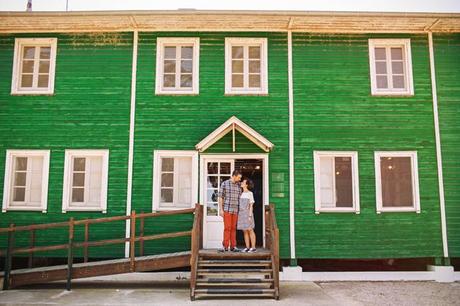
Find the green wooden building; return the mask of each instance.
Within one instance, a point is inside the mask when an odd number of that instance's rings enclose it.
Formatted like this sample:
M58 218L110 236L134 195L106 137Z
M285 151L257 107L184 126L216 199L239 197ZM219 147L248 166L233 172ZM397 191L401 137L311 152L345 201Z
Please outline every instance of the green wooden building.
M439 265L449 265L460 258L460 71L460 15L454 14L180 11L138 12L0 13L0 164L3 202L0 227L89 218L123 215L135 212L163 211L194 207L196 202L204 205L203 248L220 247L223 224L216 208L218 186L235 168L254 181L257 244L264 245L263 206L274 203L280 234L280 257L295 266L300 260L335 259L411 259L428 258ZM149 234L189 229L193 218L185 216L172 218L161 217L145 225ZM146 242L146 253L155 254L190 249L189 238ZM130 234L128 224L124 221L109 225L96 225L89 235L108 239ZM92 249L90 257L122 257L129 253L128 245ZM37 245L66 242L66 231L54 230L37 233ZM27 245L29 237L16 237L17 245ZM49 251L45 256L64 257L65 252ZM80 240L84 232L78 231L75 238Z

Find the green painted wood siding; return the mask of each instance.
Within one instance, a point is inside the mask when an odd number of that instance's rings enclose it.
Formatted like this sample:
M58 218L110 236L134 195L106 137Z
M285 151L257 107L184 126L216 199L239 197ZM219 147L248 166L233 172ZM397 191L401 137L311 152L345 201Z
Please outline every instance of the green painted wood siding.
M51 96L10 96L14 42L15 36L7 35L0 36L0 97L0 170L0 186L3 186L6 149L51 149L49 176L48 209L47 213L35 212L12 212L0 213L0 227L7 227L11 222L17 225L63 221L73 217L77 219L101 217L125 214L126 198L130 100L131 67L132 59L132 33L108 34L34 34L29 37L58 37L56 65L55 94ZM99 212L82 212L62 213L62 193L65 149L109 149L108 201L107 214ZM95 225L90 227L90 236L99 239L124 237L125 222ZM67 242L67 232L63 230L37 231L37 245L42 245ZM90 249L90 256L111 257L124 255L124 245ZM28 240L28 235L21 235L17 237L18 245L25 245ZM82 240L83 228L77 228L76 240ZM56 252L51 255L65 256L66 252ZM5 235L1 235L1 246L5 243ZM3 188L0 189L0 196L3 197Z
M442 150L445 199L447 222L449 253L449 257L460 257L460 151L460 34L452 34L448 35L434 34L434 45L438 100L438 104Z
M242 120L275 144L275 148L270 154L270 184L276 183L276 188L270 190L270 201L276 204L281 238L281 257L289 257L288 155L288 98L287 75L287 38L286 33L140 33L137 79L137 92L133 192L133 208L137 211L152 211L152 182L153 150L193 150L196 144L233 115ZM155 82L156 40L159 36L168 37L200 37L200 94L193 96L154 95ZM268 37L269 96L225 96L224 42L226 37ZM183 239L178 241L154 241L146 248L150 254L187 248L189 242ZM164 222L157 219L149 230L153 232L184 229L190 226L191 222L182 222L185 218L178 218L176 223L170 219ZM225 138L208 151L221 151L225 144ZM244 147L236 147L245 151L252 150L246 141Z
M378 258L442 256L438 188L427 35L388 35L384 36L352 35L317 35L294 33L293 38L293 55L295 107L295 176L296 252L298 258ZM358 151L361 213L324 213L314 215L313 150ZM374 151L395 151L416 150L418 155L421 213L376 213L374 161ZM373 97L370 93L368 38L411 38L415 97Z

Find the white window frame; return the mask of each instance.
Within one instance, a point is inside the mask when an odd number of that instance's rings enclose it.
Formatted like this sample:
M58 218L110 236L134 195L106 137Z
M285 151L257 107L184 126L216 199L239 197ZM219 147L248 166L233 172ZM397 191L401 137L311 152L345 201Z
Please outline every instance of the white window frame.
M109 161L109 150L103 149L105 150L65 150L65 158L63 186L62 211L64 214L68 211L100 211L103 213L107 213L107 196ZM71 177L72 171L72 157L102 157L101 192L101 205L98 207L87 207L83 206L79 207L75 206L71 206L71 194L72 186L70 185L72 181Z
M192 182L191 186L192 192L192 197L191 195L192 202L190 207L194 207L196 203L198 203L198 151L176 150L155 150L153 153L154 158L153 161L153 177L152 200L152 212L158 211L179 210L185 208L179 207L160 207L160 203L161 173L161 159L163 158L192 157Z
M227 37L225 40L225 95L268 95L268 47L267 38ZM232 88L232 45L243 46L260 46L261 50L260 66L261 80L261 88L251 88L247 87L236 89ZM248 72L246 67L242 75L247 79ZM246 57L243 61L247 61ZM248 67L248 64L243 66Z
M370 78L371 80L371 92L373 96L414 96L414 90L412 69L411 46L410 39L369 39L368 43L369 47ZM393 89L392 78L391 59L388 52L388 47L403 47L403 66L406 84L406 88L402 89ZM374 49L377 47L384 47L387 51L387 66L388 84L390 84L391 88L378 89L377 84L375 62L375 53Z
M374 151L375 167L375 173L376 195L376 209L377 213L388 212L413 212L420 213L419 183L418 172L418 160L416 151ZM411 157L412 179L413 203L413 207L383 207L382 195L381 180L380 161L381 157Z
M13 69L11 91L11 95L49 95L54 94L55 73L57 44L57 38L16 38L15 41L14 54ZM32 46L36 47L47 46L51 46L50 53L49 80L49 86L46 88L33 87L27 88L21 88L20 81L21 81L22 65L22 51L24 46ZM34 72L38 72L39 61L35 61Z
M46 214L47 208L48 190L49 168L50 150L6 150L6 158L4 180L3 199L2 212L13 211L41 211ZM14 173L13 164L14 164L13 159L16 157L35 157L39 156L43 158L42 180L41 203L40 207L20 206L10 206L11 193L12 189L13 171Z
M324 212L338 212L342 213L352 212L358 214L360 213L360 204L359 183L358 160L358 153L355 151L314 151L314 174L315 196L315 213L318 214ZM325 208L321 206L321 190L320 181L321 183L320 175L321 177L320 168L320 157L350 157L351 159L353 199L353 207L335 207Z
M157 37L156 52L156 68L155 95L195 95L199 94L199 54L200 42L199 38L195 37L169 38L171 37ZM172 46L191 45L193 46L192 69L192 88L186 89L177 88L178 80L179 76L177 74L178 68L180 71L180 64L176 69L176 89L163 87L164 63L164 46ZM177 54L176 59L177 61Z

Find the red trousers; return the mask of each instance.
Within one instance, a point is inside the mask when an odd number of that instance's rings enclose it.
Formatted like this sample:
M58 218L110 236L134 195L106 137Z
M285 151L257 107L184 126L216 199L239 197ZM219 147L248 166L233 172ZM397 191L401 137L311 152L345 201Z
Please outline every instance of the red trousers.
M236 247L236 234L237 224L238 214L228 213L229 212L224 212L224 226L223 243L223 247L226 248L231 248Z

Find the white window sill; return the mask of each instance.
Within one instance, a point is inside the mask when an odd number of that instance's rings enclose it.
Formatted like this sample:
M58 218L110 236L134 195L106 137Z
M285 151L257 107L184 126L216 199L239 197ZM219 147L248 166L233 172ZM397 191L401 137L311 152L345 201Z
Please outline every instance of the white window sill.
M9 207L5 209L2 209L2 212L5 213L11 211L38 211L46 214L47 210L41 207Z
M371 95L374 96L379 96L402 97L413 97L414 95L414 93L412 92L386 92L380 91L382 92L372 92Z
M353 208L352 209L334 208L328 208L330 209L321 208L323 209L315 210L315 214L326 213L351 213L360 214L360 211Z
M97 212L106 213L107 211L99 207L92 208L90 207L70 207L63 210L62 209L62 213L71 212Z
M420 213L420 210L418 210L415 208L411 207L407 208L399 207L400 208L397 207L393 208L381 208L377 210L377 214L389 212L411 212Z
M193 208L193 206L190 206L186 207L161 207L161 208L159 207L155 208L152 212L166 211L170 211L181 210L186 209Z
M12 90L11 95L15 96L32 95L43 95L50 96L54 95L54 91L34 91L30 90L32 91L13 91Z
M186 96L199 95L199 92L197 91L170 91L162 90L160 91L155 91L155 95L172 95L170 96L182 95Z
M226 91L225 94L225 96L238 96L242 95L253 96L269 96L269 95L268 91L256 91L258 92L252 91Z

